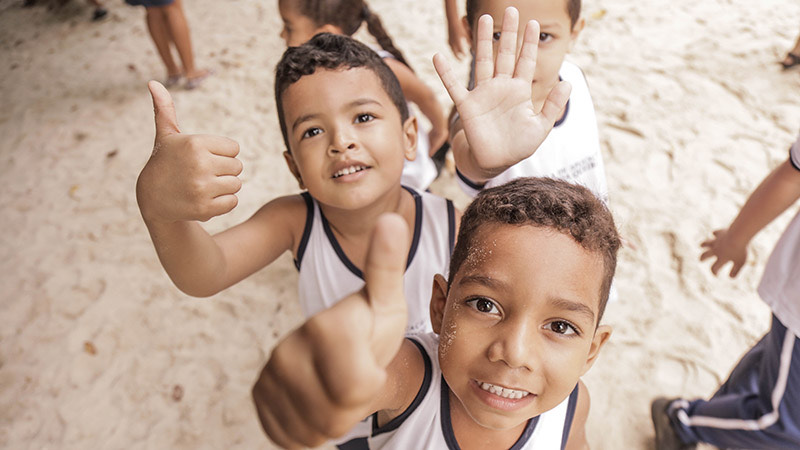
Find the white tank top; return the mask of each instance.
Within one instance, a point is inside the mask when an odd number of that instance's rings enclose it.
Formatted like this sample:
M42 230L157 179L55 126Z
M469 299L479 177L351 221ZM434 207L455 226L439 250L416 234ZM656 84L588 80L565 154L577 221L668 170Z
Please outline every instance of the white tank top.
M411 334L431 331L429 306L434 274L447 275L451 255L455 240L455 210L451 201L426 192L421 193L404 186L413 196L415 207L415 222L404 280L405 297L408 303L408 325L406 331ZM342 249L317 203L308 193L302 193L308 207L305 227L295 262L299 272L299 300L305 316L310 317L364 286L363 273L350 260Z
M451 424L449 401L449 388L442 376L438 361L438 351L439 339L433 332L411 338L422 354L425 364L425 374L422 385L411 405L399 416L380 427L375 424L377 413L371 415L339 441L338 448L342 450L405 450L409 449L422 450L455 450L459 449ZM562 450L565 446L574 415L578 394L577 384L571 394L556 407L530 420L522 434L511 448L513 450Z

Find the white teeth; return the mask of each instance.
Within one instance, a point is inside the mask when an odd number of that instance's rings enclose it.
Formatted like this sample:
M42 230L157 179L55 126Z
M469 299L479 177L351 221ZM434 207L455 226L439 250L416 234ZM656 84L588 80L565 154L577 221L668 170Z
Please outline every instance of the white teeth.
M347 175L366 169L366 167L364 166L356 166L354 165L340 170L336 172L333 176L333 178L336 178Z
M530 394L529 392L505 388L499 386L484 382L480 382L479 386L484 390L504 398L515 399L519 399L525 397Z

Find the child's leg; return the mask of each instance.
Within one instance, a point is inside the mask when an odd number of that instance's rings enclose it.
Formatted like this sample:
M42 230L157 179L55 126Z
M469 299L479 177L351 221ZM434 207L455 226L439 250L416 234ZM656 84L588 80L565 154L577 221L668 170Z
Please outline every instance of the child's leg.
M709 401L697 400L690 402L679 399L670 405L669 411L675 429L681 440L688 443L704 442L724 448L798 448L800 444L800 341L792 332L787 330L779 320L773 316L772 329L742 359L716 394Z
M154 43L161 58L167 69L168 76L180 75L180 68L176 65L171 53L170 44L171 38L166 19L163 7L146 7L146 19L150 35Z
M185 17L181 0L175 0L170 4L165 6L164 11L170 35L180 57L184 70L185 76L189 79L195 78L204 75L204 71L198 71L195 66L188 23Z

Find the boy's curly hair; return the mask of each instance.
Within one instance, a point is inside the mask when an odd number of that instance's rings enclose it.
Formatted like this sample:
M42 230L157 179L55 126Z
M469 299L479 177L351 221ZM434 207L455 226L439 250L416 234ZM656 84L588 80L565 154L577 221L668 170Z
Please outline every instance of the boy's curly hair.
M475 21L479 18L476 16L481 4L481 1L490 1L488 0L467 0L466 5L466 16L468 22L473 29L476 25ZM582 0L566 0L566 6L571 22L571 27L574 27L578 20L579 19L582 6Z
M371 70L380 80L382 86L400 113L401 123L405 122L409 115L407 104L399 83L393 72L374 51L365 45L349 37L327 33L320 33L301 46L288 48L277 65L275 79L275 97L277 112L286 149L290 151L287 128L282 100L283 95L290 85L295 83L304 76L311 75L319 68L329 70L364 68Z
M553 229L570 237L583 248L602 257L604 265L604 277L601 285L598 323L602 316L608 299L611 282L615 271L617 253L621 242L611 214L603 202L590 191L584 187L556 179L531 177L516 179L506 184L482 191L467 208L461 220L457 241L450 263L448 287L475 244L474 240L480 227L490 224L527 225Z

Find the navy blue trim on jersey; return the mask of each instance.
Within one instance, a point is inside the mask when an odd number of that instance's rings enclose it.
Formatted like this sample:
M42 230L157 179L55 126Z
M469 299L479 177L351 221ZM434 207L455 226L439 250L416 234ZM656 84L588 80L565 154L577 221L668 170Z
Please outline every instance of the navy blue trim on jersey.
M359 438L355 438L342 444L335 445L338 450L370 450L368 439L365 437L361 437Z
M294 262L296 268L299 272L301 265L303 256L309 240L312 228L314 215L314 206L312 198L307 191L300 194L306 203L307 211L306 219L304 229Z
M407 259L406 270L410 266L416 253L419 243L422 229L423 211L422 199L421 195L411 188L406 186L401 186L405 189L412 195L415 205L415 213L414 232Z
M405 411L382 426L378 427L378 412L373 413L372 428L372 437L382 434L393 431L400 427L404 422L421 404L430 387L432 379L432 363L430 357L420 343L411 338L405 338L416 345L422 356L424 361L424 376L423 381L415 397L410 405Z
M562 436L561 450L565 450L574 416L576 409L578 399L579 391L579 385L576 386L570 395L568 403Z
M455 437L450 416L449 395L450 389L442 375L441 384L441 399L440 403L441 413L441 425L444 438L449 450L461 450ZM518 439L509 450L521 450L533 434L539 419L539 415L528 420L525 428Z
M790 153L789 158L791 164L795 169L800 170L800 156L798 156L798 160L796 161L792 151L794 144L789 150Z
M455 211L453 203L451 200L447 199L446 202L447 206L448 222L448 235L449 253L452 255L454 249L455 241L456 226L455 219Z
M473 181L468 178L456 167L456 174L461 181L463 182L469 187L475 190L482 190L485 186L486 183L478 183Z
M320 213L323 229L332 247L342 263L355 275L361 279L364 280L363 272L348 258L335 236L324 214L320 209ZM423 209L421 196L414 190L405 186L401 186L405 189L412 195L415 203L415 215L414 232L408 256L406 268L410 265L416 252L420 240Z

